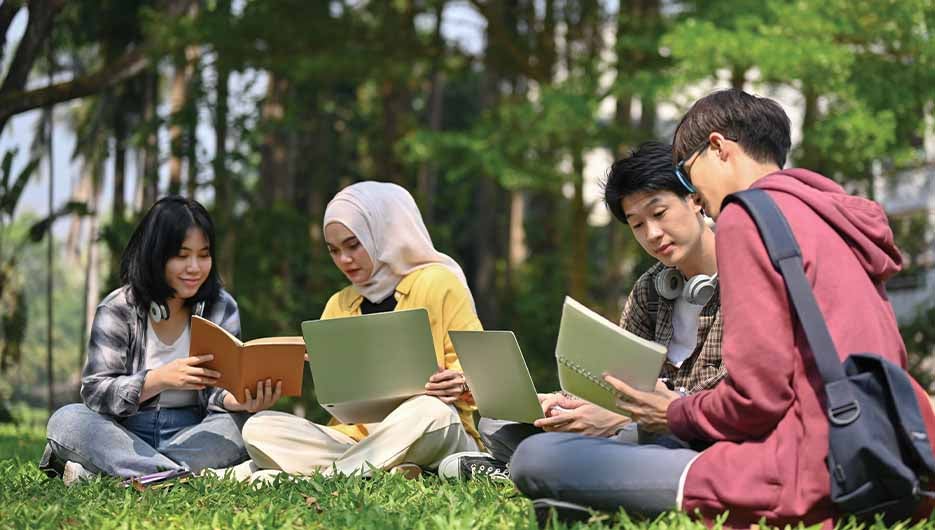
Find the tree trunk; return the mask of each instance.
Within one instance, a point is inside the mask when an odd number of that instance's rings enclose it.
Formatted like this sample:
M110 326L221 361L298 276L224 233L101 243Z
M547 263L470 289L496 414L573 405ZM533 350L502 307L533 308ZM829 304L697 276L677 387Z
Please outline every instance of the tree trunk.
M587 220L587 211L583 195L583 180L584 162L581 148L574 148L573 157L573 174L574 194L572 199L571 218L571 245L567 270L569 271L568 282L570 295L576 299L584 303L588 295L587 284L589 263L588 259Z
M52 229L54 223L50 222L48 226L47 241L47 355L46 371L48 398L48 410L50 417L54 410L54 372L53 367L54 307L54 240ZM54 214L54 184L55 180L54 167L54 152L53 141L54 119L54 106L48 110L48 128L47 151L49 170L48 207L50 219ZM54 74L50 73L50 78Z
M65 243L65 255L70 260L80 261L83 229L87 224L86 219L81 216L72 216L69 221L69 225L68 232ZM92 206L92 194L94 175L83 167L78 180L74 187L70 201L87 203L89 210Z
M182 60L176 60L170 92L170 125L169 129L170 155L168 166L169 170L169 178L168 193L174 195L180 193L182 180L183 154L183 141L182 112L186 104L187 97L188 81L186 76L187 66Z
M603 290L606 294L604 304L607 315L619 315L622 309L621 302L624 294L623 283L622 264L626 243L625 238L626 230L616 219L612 219L607 228L606 233L608 249L605 273L603 283Z
M818 94L810 84L803 85L804 109L802 127L802 140L800 146L800 158L797 162L798 167L821 167L820 155L819 154L820 150L815 146L814 139L814 134L815 126L819 119Z
M639 126L639 141L646 141L657 137L655 131L657 119L657 110L655 98L656 96L653 91L646 91L641 96L641 112Z
M126 205L125 198L126 170L126 140L127 134L125 116L121 111L119 103L113 118L114 154L114 175L112 213L113 221L120 224L125 218ZM115 99L117 102L122 101L122 97L116 96Z
M407 188L405 176L394 152L394 147L400 136L400 122L402 110L400 104L401 96L397 81L390 79L384 79L381 84L382 124L382 139L378 155L376 178L390 180Z
M143 77L144 86L143 117L145 136L143 150L142 176L143 182L143 200L142 209L147 210L155 201L158 193L159 171L159 158L157 108L159 95L158 90L158 71L154 68Z
M288 136L283 129L286 99L290 89L290 82L271 72L266 96L261 111L262 126L264 133L261 147L260 178L262 183L258 200L260 205L270 207L277 202L285 201L292 196L291 181L289 170Z
M478 315L482 322L497 324L499 315L495 289L496 258L495 253L497 245L495 241L496 227L496 215L492 213L498 211L497 196L497 186L493 179L487 176L483 176L478 179L475 204L483 206L476 211L483 211L487 213L477 215L474 225L475 230L473 240L476 263L474 277L474 292Z
M201 92L200 82L201 84L199 64L202 52L198 46L188 46L186 50L186 66L185 73L187 82L186 89L186 103L184 109L184 127L186 132L185 147L185 155L187 162L187 195L194 199L198 186L197 129L199 124L198 107L198 96Z
M194 199L199 185L198 178L197 139L196 134L197 122L191 123L186 127L186 139L185 143L186 149L185 155L187 164L186 173L186 192L187 196Z
M28 19L26 29L18 45L0 89L0 97L20 93L25 87L34 64L42 51L52 31L53 21L64 4L64 0L31 0L28 6ZM4 128L10 116L0 112L0 131Z
M212 165L214 176L215 204L215 217L219 231L223 235L219 255L219 270L227 288L231 289L234 285L234 272L236 229L232 214L234 206L234 201L232 196L230 178L227 167L228 107L229 90L228 86L230 74L223 57L216 62L217 72L217 80L214 121L215 139L215 155Z
M86 244L86 262L84 282L84 293L83 316L81 324L81 337L79 343L79 352L77 362L77 374L82 372L86 354L87 338L93 319L98 301L98 246L97 242L98 236L98 214L97 210L98 200L98 191L92 183L88 199L89 207L92 213L89 217L89 223ZM93 178L88 178L88 182L93 182Z
M731 76L731 84L732 88L739 90L743 90L746 81L746 77L747 67L739 65L735 65L732 69Z
M443 11L446 3L442 1L437 4L435 12L435 28L433 40L434 55L430 74L431 84L429 94L429 129L433 132L439 132L442 128L443 106L444 101L445 75L440 66L445 55L445 42L441 33ZM425 222L429 226L434 225L434 198L437 176L436 171L431 162L427 161L420 166L418 173L418 195L421 199L422 211Z
M528 256L528 250L525 239L525 207L526 203L524 191L515 190L510 193L509 248L509 262L511 269L516 270L524 264Z
M604 304L607 314L616 314L620 311L619 303L622 293L623 276L621 272L621 262L623 258L624 236L625 229L615 217L611 216L606 232L608 248L605 265L604 290L606 294ZM626 93L618 95L615 104L615 123L621 135L609 147L616 161L626 155L634 142L632 111L633 103L633 94ZM630 31L630 14L627 10L625 3L621 1L616 28L618 41ZM629 74L625 69L632 66L626 52L618 44L616 49L617 55L617 78L622 79Z

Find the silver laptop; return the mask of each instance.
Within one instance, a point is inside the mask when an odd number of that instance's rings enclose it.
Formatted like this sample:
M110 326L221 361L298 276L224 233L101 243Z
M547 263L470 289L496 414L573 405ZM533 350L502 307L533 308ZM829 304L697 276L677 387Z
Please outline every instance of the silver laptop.
M413 396L424 393L429 378L437 369L436 355L427 311L423 308L365 315L303 322L301 326L306 346L317 398L326 411L343 423L378 423L403 402Z
M535 387L514 334L509 331L450 331L449 335L460 360L467 381L477 403L480 414L484 417L532 424L535 420L544 418Z

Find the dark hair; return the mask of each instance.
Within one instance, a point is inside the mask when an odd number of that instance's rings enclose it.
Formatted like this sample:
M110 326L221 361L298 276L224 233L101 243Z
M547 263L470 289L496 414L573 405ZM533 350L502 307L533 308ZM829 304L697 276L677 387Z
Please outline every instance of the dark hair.
M604 186L604 200L607 207L617 219L627 225L627 220L621 204L622 198L635 193L649 191L669 191L684 199L690 192L680 183L674 173L675 167L672 161L672 150L670 145L654 141L642 143L628 156L613 163L609 170Z
M206 209L198 202L178 196L167 196L157 201L144 216L135 229L122 255L120 269L121 284L129 285L133 293L136 303L145 308L153 301L163 303L176 293L165 281L165 267L168 260L178 254L190 228L195 227L201 229L208 242L212 265L209 275L194 296L184 301L189 307L199 302L217 300L221 287L221 281L214 260L216 253L214 225Z
M673 159L677 161L685 159L704 142L710 133L717 132L737 142L750 157L761 163L774 162L782 169L791 146L789 117L778 103L768 98L755 96L734 88L714 92L696 101L682 119L675 131L673 142Z

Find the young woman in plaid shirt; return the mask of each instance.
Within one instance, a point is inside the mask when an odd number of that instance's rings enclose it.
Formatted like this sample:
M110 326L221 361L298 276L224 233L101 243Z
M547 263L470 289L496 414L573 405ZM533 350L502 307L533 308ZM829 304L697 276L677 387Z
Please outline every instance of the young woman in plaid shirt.
M247 416L228 412L252 412L272 406L281 393L270 381L259 382L255 396L241 404L227 391L213 386L220 373L199 366L211 356L189 357L190 317L198 314L239 337L240 319L236 301L221 286L220 276L212 263L216 252L214 226L204 206L192 200L174 196L158 200L137 226L121 259L121 279L124 285L107 296L97 307L91 330L81 389L82 403L66 405L54 413L48 423L48 442L39 467L51 475L62 475L67 485L96 473L127 478L163 471L229 467L247 458L240 430Z

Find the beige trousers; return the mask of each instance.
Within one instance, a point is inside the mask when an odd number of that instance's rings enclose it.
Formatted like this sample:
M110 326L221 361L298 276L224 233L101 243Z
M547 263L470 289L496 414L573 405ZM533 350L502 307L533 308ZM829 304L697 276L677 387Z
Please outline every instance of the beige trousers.
M434 397L422 395L411 398L399 406L380 423L368 425L369 436L358 442L338 430L311 422L290 414L268 411L256 414L247 421L243 429L243 436L254 470L278 470L297 475L326 474L369 475L371 468L387 469L402 463L412 463L428 469L435 469L444 457L456 452L479 450L476 442L463 428L456 409Z

